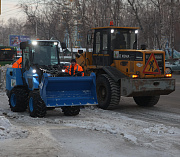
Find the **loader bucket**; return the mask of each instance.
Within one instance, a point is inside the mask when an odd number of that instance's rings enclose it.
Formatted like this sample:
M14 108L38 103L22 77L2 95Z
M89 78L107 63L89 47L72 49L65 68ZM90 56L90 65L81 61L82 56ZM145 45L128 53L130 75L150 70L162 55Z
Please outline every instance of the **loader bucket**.
M91 76L77 77L50 77L49 78L47 74L44 74L44 77L40 85L40 94L45 103L47 107L55 107L72 106L97 105L96 85L96 77L94 73L91 73Z

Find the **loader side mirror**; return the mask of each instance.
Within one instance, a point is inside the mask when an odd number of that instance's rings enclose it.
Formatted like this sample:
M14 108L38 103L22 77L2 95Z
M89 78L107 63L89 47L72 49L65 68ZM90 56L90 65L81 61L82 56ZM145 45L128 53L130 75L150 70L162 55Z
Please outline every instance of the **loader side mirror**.
M65 42L61 42L61 45L62 49L66 49L67 47L66 48L66 43Z
M27 45L27 42L21 42L20 45L20 49L26 49Z

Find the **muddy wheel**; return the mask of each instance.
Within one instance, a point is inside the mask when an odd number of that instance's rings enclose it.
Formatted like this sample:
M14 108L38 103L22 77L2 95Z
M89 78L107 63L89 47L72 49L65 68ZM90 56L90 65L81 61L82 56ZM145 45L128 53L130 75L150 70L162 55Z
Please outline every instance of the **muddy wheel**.
M28 90L24 89L26 88L20 87L16 87L12 89L9 96L9 103L10 107L13 112L22 112L26 110L27 109L28 99Z
M104 109L111 109L118 105L120 101L120 87L118 83L114 82L115 81L106 74L101 74L103 75L98 76L96 83L96 87L98 102L98 107Z
M160 96L142 96L138 97L133 97L135 102L136 102L137 105L145 107L151 107L157 104L159 100Z
M41 98L38 90L36 91L31 91L29 95L29 107L28 105L30 116L33 117L44 117L46 114L46 106L44 102Z
M67 116L74 116L78 115L80 111L80 107L78 106L68 106L66 107L62 107L62 112L64 112L64 115Z

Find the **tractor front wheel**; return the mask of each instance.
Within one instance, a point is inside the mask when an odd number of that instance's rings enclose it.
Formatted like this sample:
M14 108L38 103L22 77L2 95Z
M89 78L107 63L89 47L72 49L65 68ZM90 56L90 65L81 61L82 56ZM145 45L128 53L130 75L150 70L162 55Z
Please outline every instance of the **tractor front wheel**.
M9 99L9 103L10 107L13 112L23 112L27 109L28 97L28 92L25 88L21 87L16 87L12 89L10 93Z
M40 96L40 94L38 90L36 91L31 91L29 95L29 112L31 117L40 117L40 118L45 116L46 114L46 106L44 102Z
M145 107L151 107L157 104L159 100L160 96L141 96L137 97L133 97L135 102L136 102L137 105Z
M78 115L80 111L80 107L78 106L68 106L66 107L62 107L62 112L64 112L64 115L67 116L74 116Z

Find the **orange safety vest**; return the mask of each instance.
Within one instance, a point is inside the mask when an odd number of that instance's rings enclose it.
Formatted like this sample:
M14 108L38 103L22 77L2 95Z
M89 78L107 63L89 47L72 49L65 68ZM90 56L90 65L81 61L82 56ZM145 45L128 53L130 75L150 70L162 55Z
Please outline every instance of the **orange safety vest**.
M83 68L79 65L77 64L75 64L74 68L73 75L75 75L75 73L79 71L82 72L82 76L84 76ZM71 75L71 71L72 65L71 65L69 66L65 69L66 74L67 73L69 73L69 75Z
M12 66L12 68L21 68L22 66L21 65L22 61L22 57L20 57Z

